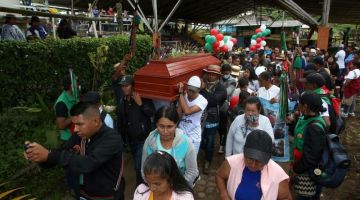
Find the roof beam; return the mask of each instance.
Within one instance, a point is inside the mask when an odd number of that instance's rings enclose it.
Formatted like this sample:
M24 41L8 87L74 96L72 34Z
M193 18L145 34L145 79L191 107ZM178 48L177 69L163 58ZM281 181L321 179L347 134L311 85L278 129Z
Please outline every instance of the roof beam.
M293 1L291 0L277 0L278 4L286 10L292 15L305 23L313 27L316 27L320 24L309 14Z

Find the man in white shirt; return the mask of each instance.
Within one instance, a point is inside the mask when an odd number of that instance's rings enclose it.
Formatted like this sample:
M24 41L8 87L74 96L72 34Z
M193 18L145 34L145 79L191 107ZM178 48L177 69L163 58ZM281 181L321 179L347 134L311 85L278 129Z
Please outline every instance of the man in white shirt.
M344 76L346 72L345 61L346 52L344 50L344 46L342 43L339 47L339 51L335 54L336 62L338 64L340 71L340 76Z
M203 113L207 106L208 102L199 92L201 87L201 79L197 76L192 76L187 83L187 87L182 83L179 84L179 99L178 106L177 110L181 120L180 121L178 127L183 130L184 133L191 139L195 149L197 155L199 151L200 147L201 139L201 120Z
M90 103L97 105L99 109L100 113L101 120L102 120L104 124L110 128L114 129L114 123L112 117L106 112L101 104L100 100L100 96L98 92L92 91L88 91L84 96L82 100L83 102Z
M269 103L274 103L278 102L280 93L280 88L275 85L272 84L271 79L271 73L267 71L263 72L262 72L259 77L260 86L261 86L257 92L257 96L259 97L267 100L271 102Z

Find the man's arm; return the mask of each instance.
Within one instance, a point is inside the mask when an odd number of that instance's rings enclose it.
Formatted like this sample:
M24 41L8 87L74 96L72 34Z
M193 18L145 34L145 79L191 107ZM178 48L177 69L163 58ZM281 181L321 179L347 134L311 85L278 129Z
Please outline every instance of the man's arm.
M186 102L185 98L183 94L180 94L179 97L179 107L181 107L181 109L182 113L186 115L190 115L194 113L196 113L202 110L201 109L200 107L196 105L189 107Z

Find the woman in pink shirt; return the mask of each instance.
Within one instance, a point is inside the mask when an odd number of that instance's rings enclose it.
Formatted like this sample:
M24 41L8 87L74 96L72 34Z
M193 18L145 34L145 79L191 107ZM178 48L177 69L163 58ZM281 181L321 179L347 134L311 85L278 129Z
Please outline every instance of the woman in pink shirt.
M244 148L244 153L238 154L233 156L227 157L218 170L216 174L216 184L219 191L220 197L221 200L290 200L292 199L289 189L289 177L279 165L270 159L272 151L272 139L265 131L259 130L253 130L247 137Z

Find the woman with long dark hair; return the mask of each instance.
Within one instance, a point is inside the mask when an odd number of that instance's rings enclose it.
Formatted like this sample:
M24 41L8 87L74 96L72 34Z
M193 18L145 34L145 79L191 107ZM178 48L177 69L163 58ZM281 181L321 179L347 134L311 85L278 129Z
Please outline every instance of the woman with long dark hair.
M190 186L193 186L197 179L199 175L197 164L196 155L193 145L191 141L183 131L177 127L179 121L179 117L174 107L163 106L156 112L155 117L156 129L151 132L147 138L144 144L142 156L142 166L144 166L144 163L147 157L155 151L159 150L164 151L168 153L173 156L181 173Z
M247 66L243 67L244 74L243 72L245 79L246 77L249 81L249 85L248 88L255 92L259 89L260 85L259 84L258 78L253 67L249 66Z
M187 182L181 173L174 158L169 154L163 151L155 151L154 153L147 157L143 166L144 177L146 183L139 185L136 190L134 194L134 200L167 200L171 199L176 200L194 200L194 193L192 189Z

